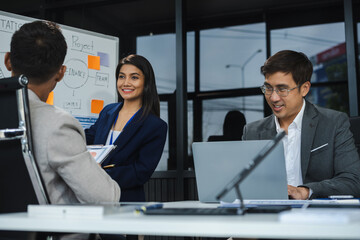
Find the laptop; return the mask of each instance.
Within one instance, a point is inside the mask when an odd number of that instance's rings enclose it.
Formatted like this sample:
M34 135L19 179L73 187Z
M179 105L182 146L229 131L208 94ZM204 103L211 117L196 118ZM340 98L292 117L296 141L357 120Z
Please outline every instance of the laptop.
M216 197L232 179L244 169L271 140L252 140L248 141L235 141L213 142L196 142L192 144L196 180L199 199L200 202L208 203L219 202ZM268 200L273 199L288 200L287 186L287 182L283 144L277 144L275 147L245 179L239 185L243 199L248 200ZM233 202L237 197L234 189L223 196L221 201L229 202Z

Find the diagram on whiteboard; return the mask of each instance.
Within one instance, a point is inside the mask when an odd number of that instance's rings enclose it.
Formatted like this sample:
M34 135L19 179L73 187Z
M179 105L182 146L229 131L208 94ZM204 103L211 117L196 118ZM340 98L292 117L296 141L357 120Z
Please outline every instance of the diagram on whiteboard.
M92 124L97 118L100 111L105 105L116 101L116 87L115 70L117 62L117 44L115 47L112 39L105 39L95 35L90 38L88 35L81 32L68 32L64 29L63 33L66 39L68 47L68 52L64 64L67 68L63 80L59 82L54 91L54 105L59 106L73 114L82 124L85 127Z
M65 77L63 81L66 86L72 89L76 89L80 88L85 85L88 79L88 70L86 64L86 63L81 60L77 59L69 59L69 60L65 62L65 66L69 66L66 70Z
M85 128L95 122L99 113L106 104L117 102L117 97L115 71L118 59L119 42L118 38L88 31L61 25L62 32L66 40L68 48L64 63L67 68L63 79L57 85L53 92L49 97L48 102L66 110L78 119ZM13 33L21 27L24 23L38 20L35 19L0 11L0 78L10 77L11 73L6 68L4 64L4 57L6 52L10 51L10 44Z

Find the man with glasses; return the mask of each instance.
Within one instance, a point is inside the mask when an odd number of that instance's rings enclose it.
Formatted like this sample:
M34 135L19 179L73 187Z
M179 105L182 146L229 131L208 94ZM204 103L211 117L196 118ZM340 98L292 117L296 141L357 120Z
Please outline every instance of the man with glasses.
M310 81L313 70L313 66L307 57L302 53L288 50L284 50L277 53L269 58L261 68L261 72L265 77L265 81L261 89L273 113L272 115L264 119L248 124L244 128L243 140L272 139L282 128L287 134L283 140L288 184L288 194L290 199L303 199L328 197L332 195L351 195L355 197L360 197L360 161L350 129L350 125L347 114L319 107L304 99L310 89Z

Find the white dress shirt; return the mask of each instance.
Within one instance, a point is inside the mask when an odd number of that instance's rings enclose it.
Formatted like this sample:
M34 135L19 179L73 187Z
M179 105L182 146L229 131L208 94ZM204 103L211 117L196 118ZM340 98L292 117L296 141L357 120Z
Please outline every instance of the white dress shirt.
M302 174L301 167L301 134L302 122L305 106L305 100L303 100L303 104L301 109L292 123L288 126L288 134L283 138L284 152L286 164L286 168L287 178L288 185L291 185L296 187L303 184ZM277 117L275 117L276 131L279 133L281 130Z
M105 145L109 145L114 144L115 141L121 133L123 131L115 131L111 129L109 132ZM112 142L110 142L110 141L112 137Z

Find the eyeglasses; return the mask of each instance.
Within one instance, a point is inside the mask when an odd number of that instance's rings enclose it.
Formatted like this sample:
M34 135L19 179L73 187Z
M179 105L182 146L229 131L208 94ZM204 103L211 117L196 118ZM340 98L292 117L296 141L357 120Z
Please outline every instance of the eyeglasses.
M264 95L272 95L274 91L281 97L285 97L289 95L289 92L295 89L300 87L299 85L293 88L289 89L283 87L277 88L274 89L274 88L264 85L260 87Z

